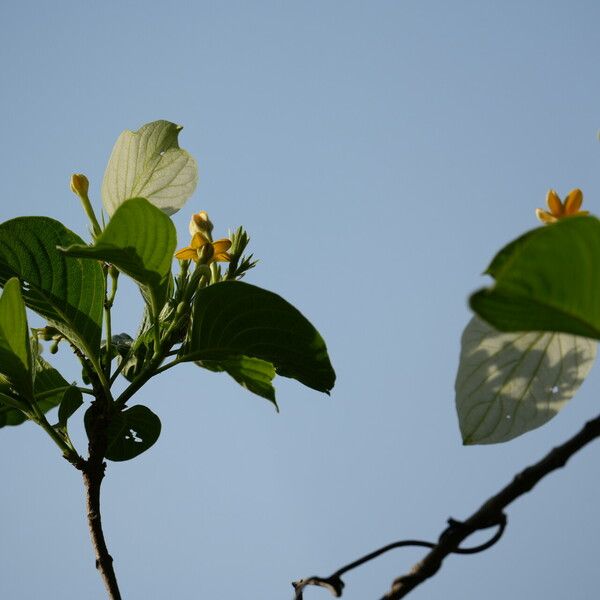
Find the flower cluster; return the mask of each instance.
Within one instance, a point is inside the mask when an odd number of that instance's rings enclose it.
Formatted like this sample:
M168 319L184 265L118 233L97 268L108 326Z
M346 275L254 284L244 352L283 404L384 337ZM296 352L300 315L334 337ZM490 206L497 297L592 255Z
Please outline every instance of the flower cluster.
M192 237L190 245L176 252L175 257L180 260L191 260L209 265L214 262L227 262L231 259L228 251L232 244L231 240L225 238L212 242L211 235L213 225L205 211L192 215L189 225L189 230Z

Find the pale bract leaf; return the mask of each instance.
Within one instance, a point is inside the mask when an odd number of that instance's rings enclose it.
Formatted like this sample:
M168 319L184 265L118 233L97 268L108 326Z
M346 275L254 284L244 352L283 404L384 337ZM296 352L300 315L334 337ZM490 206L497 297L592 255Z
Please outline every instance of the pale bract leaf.
M161 120L148 123L135 132L127 130L120 135L115 144L106 169L102 185L102 199L104 207L108 214L112 215L125 200L136 197L144 198L168 215L175 213L181 208L194 191L198 180L198 172L196 160L186 151L180 148L178 142L178 135L182 127L167 121Z
M473 317L465 329L462 337L460 361L455 385L457 410L460 428L464 444L487 444L504 442L523 434L544 424L556 415L573 396L589 372L596 356L597 344L594 340L563 333L549 332L500 332L477 317Z

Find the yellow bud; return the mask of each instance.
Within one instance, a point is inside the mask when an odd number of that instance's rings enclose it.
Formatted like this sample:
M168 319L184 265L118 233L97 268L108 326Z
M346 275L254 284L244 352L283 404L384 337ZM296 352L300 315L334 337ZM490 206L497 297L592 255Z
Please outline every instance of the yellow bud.
M88 192L89 188L89 182L86 176L82 174L72 174L70 184L71 189L74 193L80 197L87 197Z
M213 229L213 225L208 216L207 211L200 211L199 213L193 214L190 220L189 227L189 232L192 237L197 233L211 233Z

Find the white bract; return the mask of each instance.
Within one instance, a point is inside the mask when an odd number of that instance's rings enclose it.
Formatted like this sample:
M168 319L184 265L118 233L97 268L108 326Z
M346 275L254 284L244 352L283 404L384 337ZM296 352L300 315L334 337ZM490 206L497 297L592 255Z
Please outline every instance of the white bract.
M102 200L105 209L110 217L124 201L131 198L142 197L170 216L181 208L194 191L198 180L198 170L196 161L189 153L179 147L177 138L182 127L164 120L147 123L136 132L126 130L120 135L115 144L106 169L102 185Z
M572 397L583 382L590 370L596 355L597 341L564 333L544 332L499 332L477 317L472 317L462 336L460 362L455 385L457 411L464 444L487 444L505 442L542 425L555 416Z

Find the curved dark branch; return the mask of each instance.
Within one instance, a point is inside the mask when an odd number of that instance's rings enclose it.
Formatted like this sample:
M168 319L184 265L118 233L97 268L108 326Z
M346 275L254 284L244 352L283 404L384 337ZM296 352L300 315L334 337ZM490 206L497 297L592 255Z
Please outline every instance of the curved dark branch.
M538 462L526 468L515 476L512 481L498 493L488 499L479 509L463 522L450 519L448 527L441 535L437 543L410 540L394 543L379 549L343 567L327 578L313 577L292 583L296 591L295 600L302 600L303 589L309 585L321 586L330 590L336 598L342 595L344 584L341 578L342 574L371 560L392 549L407 546L418 546L430 548L430 552L407 573L394 581L389 592L380 600L397 600L406 596L413 589L437 573L446 557L451 554L470 554L486 550L498 541L504 532L507 520L503 510L516 499L532 490L542 478L554 471L564 467L568 460L586 445L600 437L600 416L590 421L574 436L561 445L554 448ZM460 544L473 533L496 525L499 529L488 542L473 548L461 548Z
M437 572L446 556L452 553L465 538L499 516L508 505L521 496L531 491L540 480L550 473L563 467L571 457L589 443L600 436L600 415L594 419L587 422L577 434L561 445L554 448L538 462L526 468L515 476L513 480L498 493L490 498L464 522L463 527L442 539L438 545L418 563L414 565L409 573L396 579L393 583L390 590L381 600L396 600L404 597L413 589Z
M292 583L295 590L295 600L302 600L304 588L311 585L327 588L335 597L341 597L345 585L341 578L343 574L368 562L391 550L403 547L423 547L433 549L439 544L418 540L401 540L387 545L374 551L339 569L327 578L315 576ZM498 525L498 530L490 540L478 546L467 548L456 548L453 553L462 554L472 554L486 550L497 542L502 535L506 526L506 519L503 514L498 523L492 523L488 526ZM453 519L448 519L448 527L442 534L440 540L456 528L462 528L464 524Z
M315 576L297 581L292 583L295 590L295 600L302 600L304 588L311 585L327 588L332 593L334 597L341 597L344 586L345 585L341 578L343 574L366 563L391 550L402 547L411 546L417 546L429 548L433 548L436 544L425 541L415 540L405 540L389 544L370 553L342 567L327 578Z

